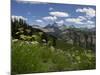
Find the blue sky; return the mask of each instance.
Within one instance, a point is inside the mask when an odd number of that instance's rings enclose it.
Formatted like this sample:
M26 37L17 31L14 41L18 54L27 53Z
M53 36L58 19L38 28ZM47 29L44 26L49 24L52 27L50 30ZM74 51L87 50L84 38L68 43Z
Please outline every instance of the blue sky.
M12 0L11 3L12 1L11 6L11 13L12 17L21 18L25 20L27 20L25 21L31 25L36 24L36 25L45 26L50 23L51 24L55 22L59 23L58 24L58 25L62 25L64 24L68 26L73 25L77 27L86 27L90 28L95 27L95 23L96 13L95 15L96 11L96 7L94 6L80 5L64 4L48 3L34 2L30 1L29 3L29 1L17 0Z

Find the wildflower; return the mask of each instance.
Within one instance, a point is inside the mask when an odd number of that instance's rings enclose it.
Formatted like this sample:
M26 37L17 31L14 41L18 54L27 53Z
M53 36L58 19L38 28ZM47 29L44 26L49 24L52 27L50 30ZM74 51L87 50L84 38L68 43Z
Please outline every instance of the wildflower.
M18 45L21 46L25 43L23 42L22 42Z
M18 40L19 39L16 39L12 40L12 42L17 42Z
M53 51L56 49L52 46L50 47L52 52Z
M31 44L40 44L36 41L32 41L34 42L31 42Z
M30 42L29 41L25 41L26 44L30 44Z
M44 39L41 41L45 43L47 41Z
M14 34L19 34L21 32L17 32Z
M27 29L26 28L26 32L29 33L31 32L31 30Z
M20 36L21 39L25 39L26 36L24 35L20 35Z
M21 31L25 28L18 28L19 31Z

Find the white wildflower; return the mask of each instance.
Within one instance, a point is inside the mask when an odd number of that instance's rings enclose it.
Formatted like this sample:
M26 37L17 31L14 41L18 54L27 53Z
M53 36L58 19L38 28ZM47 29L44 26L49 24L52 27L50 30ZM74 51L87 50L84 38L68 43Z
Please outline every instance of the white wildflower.
M25 42L26 44L30 44L30 42L26 41Z
M42 42L46 42L45 38L44 40L43 38Z
M36 44L36 45L40 43L36 41L32 41L31 44Z
M18 40L19 39L16 39L12 40L12 42L17 42Z
M52 52L53 51L56 49L52 46L50 47Z
M18 45L21 46L25 43L23 42L22 42Z

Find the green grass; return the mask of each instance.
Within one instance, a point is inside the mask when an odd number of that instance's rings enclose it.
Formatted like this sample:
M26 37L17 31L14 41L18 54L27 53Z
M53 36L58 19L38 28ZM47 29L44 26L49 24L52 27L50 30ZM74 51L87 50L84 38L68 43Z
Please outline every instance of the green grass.
M82 48L78 47L75 47L71 45L64 43L60 41L58 41L56 48L47 46L45 45L35 44L31 44L27 42L23 41L18 41L16 42L12 42L12 61L11 68L12 74L34 73L41 72L48 72L59 71L63 71L80 70L91 69L95 69L95 54L94 52L90 50L86 50Z

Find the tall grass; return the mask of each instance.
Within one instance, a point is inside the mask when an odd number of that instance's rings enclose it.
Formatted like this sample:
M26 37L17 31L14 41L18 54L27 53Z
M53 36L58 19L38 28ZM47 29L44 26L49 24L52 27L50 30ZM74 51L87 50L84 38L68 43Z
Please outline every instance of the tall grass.
M45 45L41 45L38 43L31 43L23 41L19 41L15 42L12 42L12 59L11 68L12 74L30 73L45 72L62 71L79 70L91 69L95 69L95 54L94 52L90 50L86 50L82 48L78 47L76 47L66 44L66 46L63 51L62 48L64 47L60 48L60 46L57 48L52 47L52 46L50 47Z

